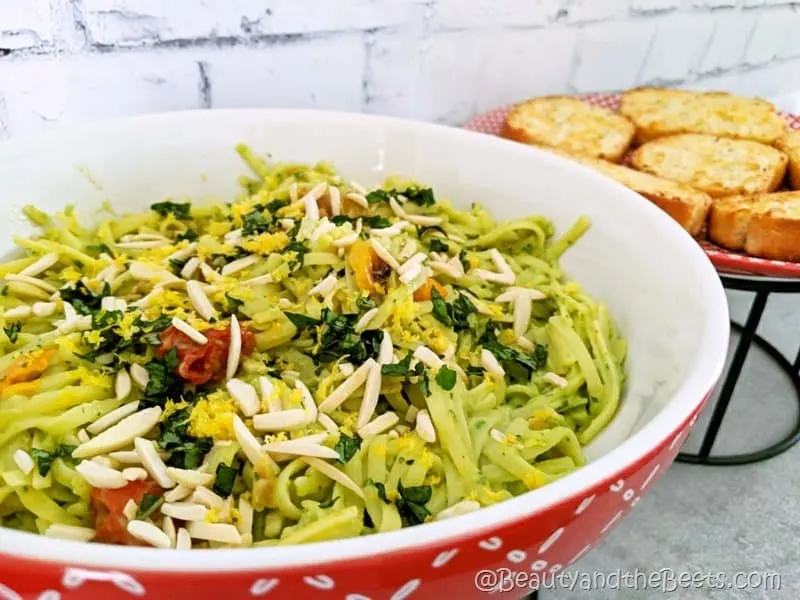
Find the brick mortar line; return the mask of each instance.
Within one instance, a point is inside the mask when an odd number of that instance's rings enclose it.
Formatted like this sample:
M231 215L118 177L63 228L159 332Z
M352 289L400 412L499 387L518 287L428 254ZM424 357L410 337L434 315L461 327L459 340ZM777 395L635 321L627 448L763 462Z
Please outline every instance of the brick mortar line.
M265 47L277 44L309 40L325 39L341 35L374 32L376 36L381 33L402 30L403 24L371 28L350 28L308 32L214 37L210 36L171 40L147 40L140 42L120 42L113 44L93 43L79 0L67 0L74 18L69 20L84 41L84 47L75 52L61 47L57 41L29 48L13 49L0 48L0 58L23 59L27 57L61 53L72 55L121 52L133 50L156 50L174 48L191 48L206 49L236 47ZM653 21L666 17L756 13L763 14L788 10L795 11L800 7L800 1L788 4L747 7L694 7L687 9L630 9L626 14L606 19L595 19L571 21L565 18L555 17L542 24L528 25L499 25L464 27L424 27L423 41L442 33L493 31L539 31L555 27L568 30L573 29L579 30L597 25Z

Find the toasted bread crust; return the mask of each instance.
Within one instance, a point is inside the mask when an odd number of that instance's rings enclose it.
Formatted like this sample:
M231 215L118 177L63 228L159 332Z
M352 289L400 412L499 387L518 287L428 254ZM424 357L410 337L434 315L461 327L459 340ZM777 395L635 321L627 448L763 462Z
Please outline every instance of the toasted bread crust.
M697 236L702 230L712 202L710 196L696 189L623 166L596 158L572 155L561 150L544 147L542 149L576 161L611 178L646 198L668 214L693 236Z
M506 117L501 132L502 137L528 144L554 147L570 153L602 158L618 163L628 150L635 134L635 128L628 119L612 111L585 103L569 96L545 96L523 102L513 107Z
M743 196L733 196L725 198L716 199L712 204L709 214L708 238L716 244L730 249L739 251L744 249L747 237L747 230L756 198Z
M622 94L619 112L630 119L637 128L635 143L640 144L662 137L686 133L700 133L724 137L757 141L771 145L786 133L786 123L773 104L761 99L740 97L724 92L702 92L652 87L632 89Z
M789 158L789 165L788 170L790 185L795 190L800 189L800 130L796 130L786 134L786 135L775 143L775 146L787 154Z
M783 192L750 197L737 197L716 200L711 210L709 236L714 242L735 250L744 250L747 254L775 260L800 261L800 192Z
M789 158L781 151L757 142L716 137L702 134L682 134L657 139L642 145L631 154L630 161L634 168L702 190L714 197L733 195L750 195L774 191L783 179Z

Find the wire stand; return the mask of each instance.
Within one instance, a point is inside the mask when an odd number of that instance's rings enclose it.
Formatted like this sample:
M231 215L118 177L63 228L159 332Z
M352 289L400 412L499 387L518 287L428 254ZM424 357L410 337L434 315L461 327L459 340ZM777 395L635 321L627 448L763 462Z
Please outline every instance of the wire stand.
M755 296L744 325L731 321L731 328L741 334L702 441L698 454L679 453L675 461L686 463L715 466L732 466L749 464L766 460L784 452L800 442L800 419L799 417L792 432L780 441L766 448L747 453L723 456L712 456L711 452L730 403L750 348L755 343L790 379L796 392L796 401L800 404L800 349L793 363L770 343L756 333L770 294L774 293L783 294L800 293L800 279L782 279L752 276L720 275L723 285L727 289L753 292Z

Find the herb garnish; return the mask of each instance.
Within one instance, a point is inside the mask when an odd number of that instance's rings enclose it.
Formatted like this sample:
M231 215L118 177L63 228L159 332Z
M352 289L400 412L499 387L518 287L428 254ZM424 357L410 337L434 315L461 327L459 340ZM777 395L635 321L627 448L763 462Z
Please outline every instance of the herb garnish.
M16 343L17 339L22 327L22 323L20 321L16 321L5 327L3 329L8 338L11 343Z
M188 424L191 413L189 408L184 408L170 415L161 426L161 432L158 442L161 448L171 453L168 462L170 466L187 469L196 469L201 463L203 458L213 445L213 440L209 437L194 437L188 433Z
M79 280L72 285L63 287L59 291L61 299L65 302L69 302L79 314L86 315L90 315L101 308L102 298L110 295L110 284L105 282L100 293L96 293L89 289L84 282Z
M217 494L224 498L230 496L233 489L238 470L221 462L217 467L215 480L213 486L213 491Z
M142 520L146 519L162 505L165 500L163 496L159 496L147 493L143 495L136 514L136 520Z
M361 440L358 438L353 438L341 433L339 439L333 449L339 454L339 458L336 460L341 464L347 464L352 457L357 453L361 445Z
M49 473L54 459L59 458L71 460L73 451L78 446L62 444L57 447L55 451L51 453L43 449L35 448L31 448L31 456L35 461L39 475L45 477Z
M455 371L444 365L437 374L435 379L438 385L443 389L447 391L452 390L456 383L457 375Z
M190 213L191 203L176 203L169 201L165 201L163 202L155 203L151 205L151 209L160 215L165 217L170 214L172 214L178 219L190 219Z

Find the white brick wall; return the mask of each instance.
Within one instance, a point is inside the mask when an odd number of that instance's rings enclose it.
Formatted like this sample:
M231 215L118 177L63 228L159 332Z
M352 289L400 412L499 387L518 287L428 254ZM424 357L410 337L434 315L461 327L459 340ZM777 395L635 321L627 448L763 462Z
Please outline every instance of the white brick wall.
M65 123L147 112L202 107L263 106L296 106L385 113L456 124L483 109L533 95L612 90L649 84L728 89L757 96L784 93L800 88L800 2L781 0L335 0L0 0L0 137L21 135Z

